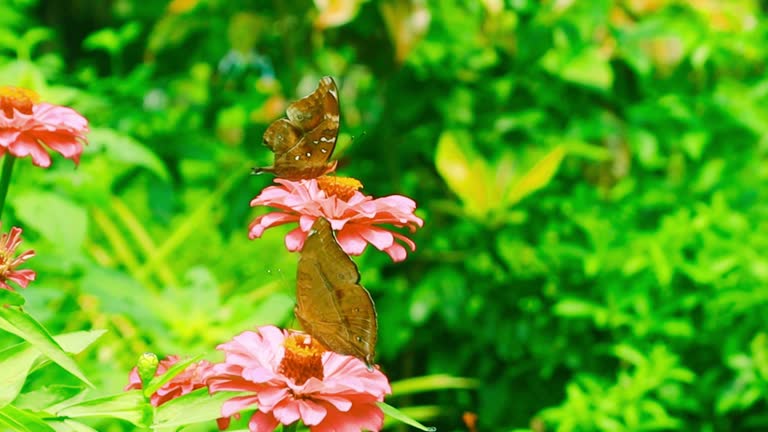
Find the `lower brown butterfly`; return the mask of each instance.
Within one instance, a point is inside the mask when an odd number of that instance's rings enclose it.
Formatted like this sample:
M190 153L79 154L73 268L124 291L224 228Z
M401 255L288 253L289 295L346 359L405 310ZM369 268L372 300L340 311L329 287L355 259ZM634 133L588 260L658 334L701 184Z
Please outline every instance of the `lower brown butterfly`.
M335 352L360 358L371 370L373 365L377 336L377 324L375 306L368 291L359 284L360 275L357 266L341 248L335 239L330 222L323 218L318 218L314 223L303 247L298 265L295 315L305 331L329 349Z

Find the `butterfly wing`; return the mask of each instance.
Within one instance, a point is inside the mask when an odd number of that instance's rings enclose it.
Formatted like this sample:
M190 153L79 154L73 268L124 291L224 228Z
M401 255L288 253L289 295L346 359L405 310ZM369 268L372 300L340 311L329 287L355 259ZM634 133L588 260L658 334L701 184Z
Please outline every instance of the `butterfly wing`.
M253 172L271 172L279 177L294 180L317 177L335 169L335 163L328 163L336 145L340 123L338 92L335 82L331 77L324 77L320 81L316 90L309 95L289 105L286 111L288 117L273 122L264 134L264 144L275 153L274 166L259 168Z
M314 337L329 349L342 354L352 355L362 359L370 366L374 360L377 328L375 307L368 291L359 284L359 273L355 264L343 251L335 240L330 223L321 217L317 219L304 245L298 267L297 282L297 305L295 311L297 317L305 331Z

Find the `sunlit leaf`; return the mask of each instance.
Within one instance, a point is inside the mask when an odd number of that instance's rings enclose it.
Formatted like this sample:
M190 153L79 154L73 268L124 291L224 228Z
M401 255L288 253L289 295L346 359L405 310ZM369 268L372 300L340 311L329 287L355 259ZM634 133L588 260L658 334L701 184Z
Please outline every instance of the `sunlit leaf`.
M141 391L127 391L115 395L89 400L60 408L56 413L57 416L62 416L74 418L101 417L113 417L122 419L128 421L137 426L146 426L152 414L152 407L144 398Z
M583 300L573 298L569 299L566 298L559 301L553 308L554 313L560 316L569 317L591 317L595 312L596 308L594 304Z
M35 360L40 354L28 344L19 344L3 349L0 353L0 387L0 407L4 406L12 402L18 395Z
M395 58L398 63L404 62L408 55L416 44L418 43L427 31L431 17L430 13L423 0L385 0L379 3L379 7L391 40L395 48Z
M13 203L14 209L18 216L25 224L39 233L62 250L74 252L79 250L84 242L89 225L86 211L82 206L67 198L55 193L39 191L26 191L15 196Z
M5 289L0 289L0 305L4 305L19 306L23 305L25 303L25 299L22 295L17 292Z
M383 402L379 402L377 403L384 413L384 414L401 422L408 425L426 432L435 432L437 428L426 426L406 415L402 412L396 408L389 405Z
M490 207L485 184L486 175L489 170L486 162L478 156L471 146L471 141L468 134L455 132L444 132L439 139L435 156L435 161L438 171L443 179L451 189L462 201L468 213L481 216L487 213Z
M548 185L551 180L556 173L565 155L565 149L561 146L557 146L541 159L509 188L506 194L505 201L507 205L513 205L534 192Z
M181 360L174 364L162 375L154 377L147 385L143 392L146 397L149 397L164 385L171 380L177 375L185 370L191 364L203 357L202 354L195 357Z
M91 427L82 423L69 419L60 421L54 420L49 420L49 424L55 428L57 432L100 432Z
M107 52L116 52L121 46L118 34L114 29L109 28L105 28L90 34L84 41L82 45L86 48L92 50L103 50Z
M107 158L114 162L135 166L140 166L150 171L162 179L167 179L169 175L167 169L158 156L146 147L131 137L111 129L103 128L93 128L89 134L90 145L88 149L89 152L95 152L103 150Z
M79 368L72 358L67 355L61 347L52 337L43 326L28 314L15 308L6 307L0 307L0 328L16 335L29 342L44 355L75 376L90 386L92 385Z
M81 352L106 333L106 330L100 329L95 329L93 330L71 332L54 336L54 338L65 351L72 354L77 354Z
M363 0L314 0L315 5L320 13L315 20L315 26L320 29L340 26L352 20L357 14Z
M0 407L15 399L22 387L36 359L40 357L40 352L28 343L21 343L0 351L0 383L4 383L0 388ZM59 343L63 350L69 353L79 353L104 333L103 329L102 330L84 331L55 336L54 340ZM42 395L36 398L41 399Z
M180 426L212 420L222 417L221 410L222 404L227 400L242 394L237 392L220 392L210 395L207 388L201 388L183 396L172 400L160 406L157 411L155 418L155 428L162 428Z
M22 432L54 432L56 431L37 416L27 411L18 409L11 405L7 405L0 409L0 425L6 425L11 431ZM9 430L4 428L0 428L4 430Z
M430 391L436 391L450 389L476 389L481 384L478 380L447 375L439 374L441 375L429 375L416 377L397 381L391 383L393 396L399 396L416 393Z

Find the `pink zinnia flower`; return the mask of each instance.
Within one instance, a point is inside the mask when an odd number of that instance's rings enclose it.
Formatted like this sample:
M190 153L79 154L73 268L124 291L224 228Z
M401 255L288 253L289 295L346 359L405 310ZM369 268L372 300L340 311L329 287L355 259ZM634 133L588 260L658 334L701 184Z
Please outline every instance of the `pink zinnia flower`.
M85 135L88 131L88 122L83 116L70 108L39 102L38 94L26 89L6 86L0 88L0 157L7 152L18 158L31 156L34 165L47 168L51 163L51 159L44 145L77 163L83 150L83 145L86 141Z
M360 255L369 243L388 254L395 262L405 260L407 253L406 248L395 240L399 240L411 249L415 251L415 243L402 234L380 227L380 224L389 224L398 227L408 227L412 232L423 225L423 220L413 214L417 204L409 198L399 195L392 195L375 199L358 191L363 185L354 178L324 176L316 179L293 181L278 178L274 180L281 185L267 187L255 198L251 201L251 206L268 206L280 209L282 212L271 212L257 218L249 225L249 238L259 238L267 228L293 222L298 222L298 227L287 234L285 243L289 251L300 251L315 219L321 216L330 221L342 249L349 255Z
M30 282L35 280L36 276L36 272L29 269L17 269L15 268L36 254L33 250L26 251L14 258L17 249L21 242L21 237L22 229L17 227L12 227L10 233L3 233L0 237L0 288L2 288L13 291L13 289L7 282L12 281L24 288L28 286Z
M252 394L232 398L222 405L222 415L227 418L249 408L259 408L249 420L249 430L253 432L273 431L279 423L288 425L300 420L314 432L353 431L365 430L378 431L382 427L384 414L375 402L383 401L384 395L391 393L391 388L385 375L377 369L369 371L364 363L357 358L327 351L307 334L283 331L273 326L259 327L258 332L248 331L217 347L225 352L226 362L212 366L208 381L210 391L246 391ZM228 427L228 421L218 423L221 427Z
M212 364L202 359L201 361L191 364L183 371L170 380L154 393L150 397L151 404L156 407L176 398L189 393L195 390L207 386L205 378ZM180 360L179 356L171 355L165 359L160 361L155 374L157 376L164 374L168 369ZM129 383L123 390L142 389L142 383L137 369L135 366L131 371L129 377Z

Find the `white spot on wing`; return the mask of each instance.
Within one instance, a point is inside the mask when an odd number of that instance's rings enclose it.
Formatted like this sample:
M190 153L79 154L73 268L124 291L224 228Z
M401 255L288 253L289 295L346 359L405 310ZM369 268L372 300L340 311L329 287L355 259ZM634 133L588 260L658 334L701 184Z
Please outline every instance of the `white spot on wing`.
M295 156L295 160L299 161L298 160L301 158L299 157L301 156L297 155Z

